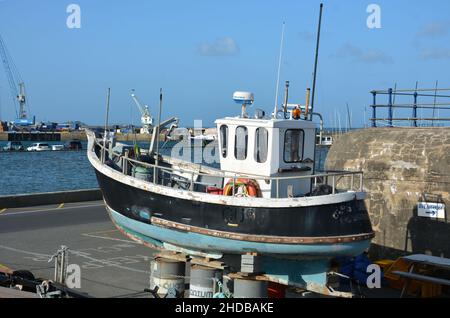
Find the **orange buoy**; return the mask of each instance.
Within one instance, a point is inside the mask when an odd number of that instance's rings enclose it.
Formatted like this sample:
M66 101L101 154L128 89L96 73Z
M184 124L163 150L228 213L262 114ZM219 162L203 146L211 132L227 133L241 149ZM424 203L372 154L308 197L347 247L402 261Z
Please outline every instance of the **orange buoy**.
M241 193L243 196L256 197L262 197L262 194L260 188L258 184L255 180L249 179L237 179L234 184L234 190L235 196L237 193ZM224 188L223 193L223 195L228 196L232 196L233 194L233 180L229 180L229 181ZM241 189L241 192L238 190Z

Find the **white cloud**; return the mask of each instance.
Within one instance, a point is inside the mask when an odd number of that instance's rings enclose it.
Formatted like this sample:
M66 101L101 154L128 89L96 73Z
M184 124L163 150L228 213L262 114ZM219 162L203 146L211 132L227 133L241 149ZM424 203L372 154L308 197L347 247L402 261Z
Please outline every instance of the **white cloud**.
M198 50L201 55L210 56L227 56L234 55L240 52L236 42L233 38L229 37L220 37L222 38L217 38L214 42L210 43L203 43L199 45Z
M416 37L425 38L433 38L443 36L448 34L450 27L450 23L448 22L433 22L424 26L420 29L416 35Z
M430 48L428 49L423 49L420 53L420 57L424 60L435 60L450 59L450 49L444 48Z
M339 49L335 57L341 58L345 58L350 59L355 62L359 62L363 63L374 64L378 63L385 64L389 64L393 63L393 59L381 50L377 49L370 49L364 50L353 45L348 43L347 43Z

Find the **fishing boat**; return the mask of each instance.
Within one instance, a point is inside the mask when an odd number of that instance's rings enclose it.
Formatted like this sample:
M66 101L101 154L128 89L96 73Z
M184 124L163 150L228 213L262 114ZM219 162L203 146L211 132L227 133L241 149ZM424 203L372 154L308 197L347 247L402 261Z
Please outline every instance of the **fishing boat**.
M239 98L235 99L242 104L242 112L240 116L216 119L220 168L214 168L173 157L159 155L152 144L149 150L136 153L131 146L117 146L113 140L88 131L88 158L95 170L108 213L116 226L131 238L158 248L182 251L192 255L212 255L256 253L274 255L288 255L300 258L323 256L329 257L358 255L369 247L370 241L374 235L364 201L366 195L362 185L362 174L358 172L338 172L316 173L314 167L316 126L309 115L296 117L295 108L282 111L267 119L262 111L257 110L253 118L248 117L245 107L253 102L253 93L238 92ZM347 184L347 188L339 188L340 184Z
M314 110L314 100L322 7L321 3L313 81L312 98L308 87L305 105L288 103L289 82L286 82L284 104L278 105L279 70L277 81L276 103L269 117L264 110L256 108L250 116L246 108L254 104L254 93L238 91L233 94L233 99L242 109L233 116L216 119L217 139L204 147L204 151L214 149L208 156L218 158L218 163L214 165L192 162L191 150L198 151L198 147L192 146L189 134L172 148L171 155L162 155L157 138L163 128L175 120L169 119L152 127L152 139L148 150L116 143L112 135L105 130L104 135L88 131L88 159L94 168L107 210L116 227L130 238L157 249L179 253L189 258L203 258L202 265L212 259L222 262L229 272L263 273L266 280L330 295L328 277L331 259L341 256L356 256L368 249L374 234L364 201L363 174L357 171L316 171L316 124L312 119L318 117L323 124L322 116ZM162 102L160 93L160 115ZM279 69L281 65L281 48Z

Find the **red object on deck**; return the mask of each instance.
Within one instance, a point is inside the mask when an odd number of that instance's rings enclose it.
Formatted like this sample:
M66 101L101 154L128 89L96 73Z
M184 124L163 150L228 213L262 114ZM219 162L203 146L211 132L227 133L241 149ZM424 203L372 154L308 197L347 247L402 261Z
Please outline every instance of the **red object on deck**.
M207 187L206 191L208 194L221 195L223 194L223 189L215 187L208 186L210 187Z
M267 290L268 292L268 298L285 298L285 292L287 288L287 286L280 284L272 282L269 282Z

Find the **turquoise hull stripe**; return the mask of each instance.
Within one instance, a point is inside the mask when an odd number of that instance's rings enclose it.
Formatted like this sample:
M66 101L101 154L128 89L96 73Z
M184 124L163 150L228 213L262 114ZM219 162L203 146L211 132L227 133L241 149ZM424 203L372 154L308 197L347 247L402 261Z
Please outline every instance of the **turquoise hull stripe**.
M347 243L331 244L281 244L253 242L234 240L187 232L178 231L140 222L126 217L110 208L112 219L120 226L138 238L152 244L157 245L155 241L166 242L178 246L192 249L204 252L219 252L224 254L228 253L233 254L239 253L254 252L265 254L298 254L308 256L330 258L338 256L355 256L360 254L370 246L370 240Z

